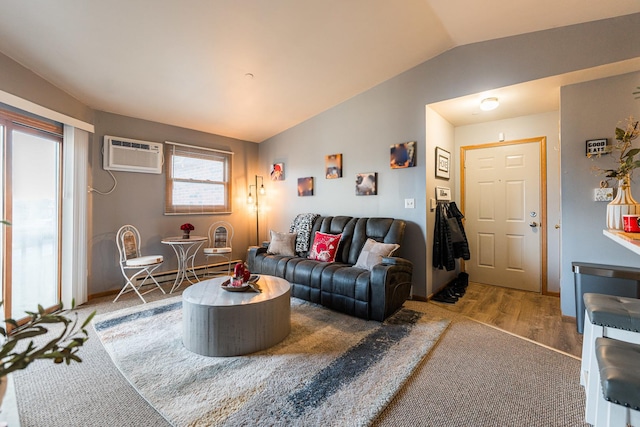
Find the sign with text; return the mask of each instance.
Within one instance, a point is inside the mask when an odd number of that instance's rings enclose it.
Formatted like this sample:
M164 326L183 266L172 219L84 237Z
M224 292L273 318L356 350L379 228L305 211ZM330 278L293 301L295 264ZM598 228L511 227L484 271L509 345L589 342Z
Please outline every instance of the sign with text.
M595 139L586 141L586 156L589 156L602 154L606 154L610 153L611 149L608 143L608 139L604 138L605 139Z

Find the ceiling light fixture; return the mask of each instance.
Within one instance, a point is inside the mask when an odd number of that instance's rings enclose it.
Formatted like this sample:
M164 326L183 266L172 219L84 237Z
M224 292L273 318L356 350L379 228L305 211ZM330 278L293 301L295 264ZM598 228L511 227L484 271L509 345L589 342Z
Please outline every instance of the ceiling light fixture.
M480 105L480 109L483 111L490 111L496 109L499 105L499 101L497 97L489 97L491 98L486 98L481 101Z

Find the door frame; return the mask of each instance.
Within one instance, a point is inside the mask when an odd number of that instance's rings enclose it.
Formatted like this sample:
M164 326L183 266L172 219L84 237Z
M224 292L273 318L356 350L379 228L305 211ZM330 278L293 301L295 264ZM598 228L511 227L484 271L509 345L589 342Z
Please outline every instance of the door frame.
M62 283L63 197L64 189L63 184L64 162L63 147L63 128L57 125L52 124L5 110L0 110L0 125L4 134L2 139L2 155L0 159L2 174L0 181L4 191L13 187L12 176L13 163L11 159L14 144L12 132L16 131L38 137L43 137L56 142L57 146L57 197L58 201L57 218L57 259L56 290L58 302L52 306L43 307L46 313L51 313L59 310L61 306L63 287ZM12 290L14 286L12 274L13 259L12 246L13 229L11 226L5 226L0 234L1 238L3 260L0 267L0 275L3 279L2 294L0 298L3 302L1 311L5 318L14 318L19 326L29 321L30 317L25 313L18 316L12 315L13 305L12 296ZM11 190L6 194L2 217L12 223L13 201ZM6 324L7 331L14 330L14 326Z
M547 274L547 254L548 252L547 243L547 175L546 136L530 138L509 141L505 141L474 145L464 146L460 146L460 186L461 210L464 214L466 206L465 193L466 184L465 179L465 174L466 168L465 159L467 151L528 143L539 143L540 159L539 181L540 187L540 220L541 238L540 245L541 269L540 273L541 279L541 295L557 295L557 293L549 293L547 290L548 279Z

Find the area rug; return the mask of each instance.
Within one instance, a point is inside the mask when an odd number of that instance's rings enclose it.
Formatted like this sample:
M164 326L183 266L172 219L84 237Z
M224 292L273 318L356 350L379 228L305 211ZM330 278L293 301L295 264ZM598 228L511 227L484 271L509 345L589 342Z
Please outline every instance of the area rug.
M384 322L367 321L338 313L298 299L292 298L291 334L281 343L267 350L245 356L223 358L201 356L184 349L182 342L182 299L176 297L99 316L92 321L97 334L116 365L137 391L166 419L175 426L299 425L350 426L367 426L385 407L434 345L450 323L447 319L408 309L402 309Z

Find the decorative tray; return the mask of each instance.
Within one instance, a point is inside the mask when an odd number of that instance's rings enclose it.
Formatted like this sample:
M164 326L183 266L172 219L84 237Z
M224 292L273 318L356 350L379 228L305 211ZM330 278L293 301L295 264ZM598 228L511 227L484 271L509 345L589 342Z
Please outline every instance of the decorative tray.
M221 285L222 289L232 292L244 292L250 288L257 292L261 292L256 282L258 281L259 277L258 275L252 275L247 283L246 281L242 286L230 286L231 279L225 280Z
M250 285L247 283L239 287L233 286L229 286L221 285L222 288L227 291L234 292L243 292L250 288Z

